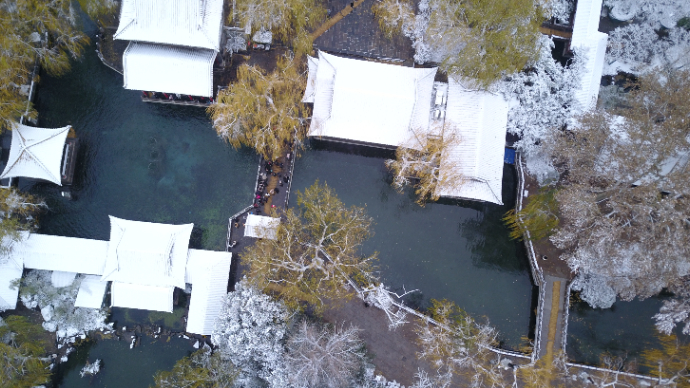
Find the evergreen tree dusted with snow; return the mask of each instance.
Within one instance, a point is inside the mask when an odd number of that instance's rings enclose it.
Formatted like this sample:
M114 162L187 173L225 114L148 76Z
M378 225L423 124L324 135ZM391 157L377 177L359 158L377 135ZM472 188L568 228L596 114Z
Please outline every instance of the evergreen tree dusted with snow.
M556 246L567 251L562 257L578 275L573 288L582 290L582 298L594 307L610 307L617 296L624 300L655 295L684 276L690 275L690 229L687 221L690 217L690 170L687 166L690 146L690 104L687 97L690 93L690 71L654 73L640 81L626 97L625 106L614 111L617 115L595 110L580 117L577 124L566 131L560 131L546 144L562 174L556 197L560 214L560 228L551 238Z
M212 336L212 343L218 347L222 355L239 368L240 372L239 378L249 384L254 380L266 381L273 387L286 387L288 377L285 366L285 343L287 335L287 322L289 315L283 304L262 293L255 288L246 284L246 280L236 284L236 290L228 294L217 320Z
M42 329L38 326L31 323L24 317L16 316L9 316L4 320L0 318L0 387L27 388L34 387L47 382L50 375L47 362L44 358L46 345L42 335Z

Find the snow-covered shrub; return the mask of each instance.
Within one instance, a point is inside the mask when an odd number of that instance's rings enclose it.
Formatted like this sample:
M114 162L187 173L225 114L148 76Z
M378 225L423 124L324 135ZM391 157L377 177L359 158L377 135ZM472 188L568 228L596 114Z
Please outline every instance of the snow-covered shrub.
M80 373L80 377L84 377L86 375L96 375L100 370L100 364L101 360L97 359L96 361L92 363L86 362L85 366L81 369Z
M575 291L580 291L580 298L594 308L601 308L606 309L611 307L616 302L616 292L611 286L609 282L605 277L594 274L587 274L579 273L573 281L571 289Z
M550 11L551 17L555 18L558 22L563 23L568 23L570 15L571 15L574 9L574 2L571 0L547 0L545 6Z
M628 21L634 18L651 25L656 29L661 27L672 28L676 26L678 21L684 17L690 16L690 2L675 0L604 0L603 4L610 8L609 15L614 19L622 21Z
M635 23L619 27L609 34L609 40L607 58L604 68L604 74L613 75L620 71L638 75L642 75L660 67L682 68L690 64L688 57L690 53L690 31L678 25L679 20L690 16L690 2L670 0L608 0L604 3L612 8L610 14L613 18L621 20L629 20L635 18Z
M51 271L32 270L22 280L20 288L20 299L27 308L40 308L45 321L42 326L48 331L55 332L59 340L72 337L95 330L104 329L110 327L105 323L107 316L105 310L76 307L74 305L81 281L80 277L68 287L56 288L51 284Z
M579 85L579 78L583 62L577 52L569 66L564 67L553 59L551 52L554 46L553 40L543 35L540 42L541 51L539 59L529 68L524 71L509 76L494 85L496 91L503 94L507 100L512 102L509 113L507 130L521 138L515 145L518 150L523 153L528 171L542 183L551 173L550 156L544 154L539 144L549 132L564 127L578 110L575 100L575 93Z
M282 303L276 301L252 287L247 285L244 280L237 284L236 291L229 293L225 299L211 338L214 345L218 346L223 355L241 370L240 380L247 384L251 384L252 379L258 378L267 381L271 387L282 387L287 386L287 377L285 371L285 350L287 310Z

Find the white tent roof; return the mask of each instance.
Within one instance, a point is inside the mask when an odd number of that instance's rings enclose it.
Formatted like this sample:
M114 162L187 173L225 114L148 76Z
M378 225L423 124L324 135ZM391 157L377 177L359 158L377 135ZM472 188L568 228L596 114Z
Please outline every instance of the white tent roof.
M462 184L437 188L439 195L447 197L470 199L502 204L502 183L508 108L508 104L502 97L490 93L465 89L459 82L450 78L449 83L446 112L446 125L457 130L460 136L459 142L441 157L441 174L461 175Z
M17 245L12 255L21 259L26 268L54 271L62 271L98 275L102 275L108 248L108 242L106 241L47 235L32 233L23 241Z
M213 97L213 64L217 54L214 50L164 46L145 43L131 42L123 54L124 84L125 89L173 93L209 97Z
M189 241L194 224L172 225L125 220L110 216L111 226L110 241L102 279L104 281L114 281L154 286L175 286L181 288L185 288L185 271Z
M588 109L596 105L602 76L607 45L608 35L598 31L600 21L602 5L602 0L578 0L573 28L573 33L571 41L571 49L575 50L577 54L585 56L584 68L580 80L580 87L575 96L582 109Z
M280 223L280 219L271 217L249 214L246 219L244 236L256 238L266 238L274 240L276 239L276 231Z
M186 331L192 333L204 335L210 335L213 330L215 321L223 304L223 299L227 293L227 289L231 260L231 253L196 250L190 250L188 260L188 273L192 272L190 281L197 280L193 285L190 301Z
M0 311L10 309L15 309L17 301L19 289L18 287L12 288L11 286L14 281L22 277L23 269L23 265L21 257L4 257L0 259Z
M25 177L48 180L61 186L61 173L60 169L65 141L71 126L60 128L39 128L26 126L22 124L13 123L11 147L7 165L1 175L0 179L15 177Z
M114 39L141 41L210 49L218 51L220 47L223 11L223 0L122 0L120 22ZM159 64L159 70L163 70L169 64Z
M160 287L116 282L112 282L111 291L111 305L115 307L132 308L136 309L160 311L169 312L173 312L173 295L174 287Z
M54 287L59 288L68 286L72 284L77 276L76 272L52 271L51 276L51 283Z
M413 68L338 57L319 51L319 61L310 66L310 76L314 89L314 107L309 136L321 136L396 147L410 137L411 129L426 130L429 124L433 83L437 68ZM316 66L316 76L314 80L313 70ZM306 100L312 98L305 93ZM311 93L309 84L306 91Z
M100 276L90 275L86 275L80 285L75 303L75 307L96 308L96 309L101 308L106 290L107 286L107 282L100 281Z

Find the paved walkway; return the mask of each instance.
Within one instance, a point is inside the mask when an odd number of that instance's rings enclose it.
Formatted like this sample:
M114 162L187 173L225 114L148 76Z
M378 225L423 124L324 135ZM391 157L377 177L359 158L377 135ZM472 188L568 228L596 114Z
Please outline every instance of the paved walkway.
M552 357L558 350L563 349L563 333L565 312L564 308L566 301L567 279L545 275L545 292L543 321L541 331L541 345L539 351L539 358L546 356Z

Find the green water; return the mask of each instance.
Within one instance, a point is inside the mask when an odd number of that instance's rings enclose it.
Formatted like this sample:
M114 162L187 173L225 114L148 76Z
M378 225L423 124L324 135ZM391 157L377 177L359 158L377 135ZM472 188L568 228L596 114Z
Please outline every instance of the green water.
M416 204L411 190L401 195L392 188L382 157L371 157L319 149L308 150L296 163L292 190L302 190L318 179L334 188L341 200L347 205L366 206L368 213L375 219L374 236L363 246L366 252L379 251L380 275L387 286L396 291L418 289L422 292L408 300L411 304L424 307L430 298L452 300L476 317L486 317L501 333L501 339L506 347L516 347L529 332L533 287L523 246L508 239L508 231L499 219L513 205L516 179L513 169L507 166L504 171L503 198L504 206L465 201L455 201L428 204L423 208Z

